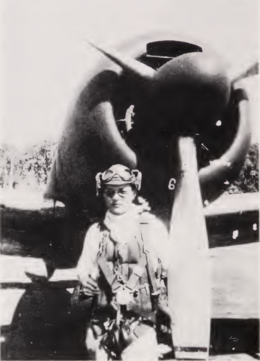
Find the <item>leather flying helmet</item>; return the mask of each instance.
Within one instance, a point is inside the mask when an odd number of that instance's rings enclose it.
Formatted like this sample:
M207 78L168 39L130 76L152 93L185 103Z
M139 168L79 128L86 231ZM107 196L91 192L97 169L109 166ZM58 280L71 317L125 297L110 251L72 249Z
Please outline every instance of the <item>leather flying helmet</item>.
M132 184L137 188L135 189L140 190L141 188L142 173L136 169L132 170L125 166L120 164L117 164L110 167L110 168L106 170L102 173L101 172L97 173L96 178L95 176L96 182L97 195L99 195L99 191L103 186L108 185L119 185Z

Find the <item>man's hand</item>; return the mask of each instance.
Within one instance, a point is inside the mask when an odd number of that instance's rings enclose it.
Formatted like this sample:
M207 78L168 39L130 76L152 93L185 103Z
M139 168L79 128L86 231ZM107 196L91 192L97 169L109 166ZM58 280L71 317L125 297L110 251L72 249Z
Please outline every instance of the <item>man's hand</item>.
M96 295L101 292L100 291L97 280L93 277L90 275L88 275L88 276L81 280L82 288L82 293L86 296L92 296Z

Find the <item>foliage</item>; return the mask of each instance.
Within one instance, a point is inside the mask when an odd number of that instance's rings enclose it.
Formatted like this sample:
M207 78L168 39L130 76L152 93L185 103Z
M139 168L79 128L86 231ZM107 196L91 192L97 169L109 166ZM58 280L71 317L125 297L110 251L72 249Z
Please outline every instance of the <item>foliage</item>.
M13 147L5 145L0 150L0 186L3 187L8 186L12 188L16 188L21 183L27 182L28 185L32 184L37 188L42 188L38 186L45 185L47 182L49 173L51 169L54 153L58 144L45 141L43 145L35 145L23 154Z
M33 172L33 173L37 179L38 184L42 183L46 184L48 179L48 175L51 169L52 161L52 153L51 144L46 142L43 146L39 146L35 145L34 147L32 156L29 157L25 159L25 163L23 169L22 168L23 174L29 172Z
M241 170L238 178L228 189L226 193L231 194L245 193L258 192L259 190L259 146L257 142L251 146L247 155L243 166Z
M0 150L0 187L8 186L14 188L15 188L25 181L28 186L32 186L41 191L47 182L57 144L55 143L45 141L44 144L39 145L35 145L25 153L21 153L11 146L5 144ZM259 167L258 163L259 159L259 148L258 144L253 144L250 148L243 166L240 172L238 179L230 185L226 192L228 194L258 192L259 174Z

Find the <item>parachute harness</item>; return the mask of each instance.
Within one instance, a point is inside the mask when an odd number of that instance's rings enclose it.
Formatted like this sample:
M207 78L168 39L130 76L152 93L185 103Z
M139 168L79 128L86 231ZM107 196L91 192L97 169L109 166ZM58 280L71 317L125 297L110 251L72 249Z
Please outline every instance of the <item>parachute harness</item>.
M110 268L105 253L105 243L109 232L105 229L100 243L97 261L98 265L112 292L113 298L110 303L116 314L114 319L107 317L103 324L97 323L93 320L92 325L93 332L95 335L95 325L100 327L101 335L95 337L100 339L100 348L104 348L110 360L120 358L121 353L125 347L138 337L139 330L143 324L155 327L156 317L156 310L158 298L160 291L156 284L155 273L152 266L149 252L145 248L141 232L141 256L138 262L134 267L131 275L128 280L124 279L123 275L118 271L119 267L119 260L115 260L115 265L113 269ZM152 309L149 315L141 309L138 310L138 315L127 311L127 306L132 303L136 303L135 299L142 288L146 290L146 295L151 297ZM138 285L138 281L146 269L150 285L146 283Z

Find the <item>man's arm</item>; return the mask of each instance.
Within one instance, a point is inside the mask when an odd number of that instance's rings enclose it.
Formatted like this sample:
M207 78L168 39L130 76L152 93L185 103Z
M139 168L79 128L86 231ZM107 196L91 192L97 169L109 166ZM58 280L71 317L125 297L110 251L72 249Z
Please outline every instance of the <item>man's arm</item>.
M100 239L100 233L98 228L98 224L93 224L89 229L86 235L84 242L82 253L78 262L77 268L77 272L79 280L83 287L83 289L86 288L90 291L95 291L97 287L97 283L96 281L98 277L99 271L97 263L97 256L99 247Z

